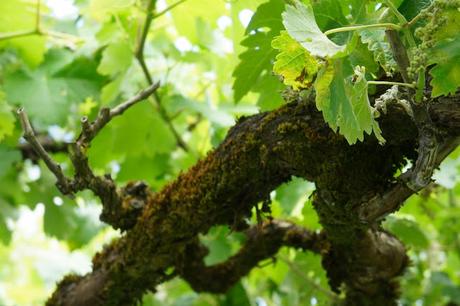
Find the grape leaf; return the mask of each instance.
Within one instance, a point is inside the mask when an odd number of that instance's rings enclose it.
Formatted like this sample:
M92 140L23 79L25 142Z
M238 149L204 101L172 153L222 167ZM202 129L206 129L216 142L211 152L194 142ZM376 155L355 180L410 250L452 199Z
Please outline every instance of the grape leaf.
M281 93L284 88L284 86L277 76L273 75L270 71L264 71L259 80L253 87L252 90L260 94L257 103L257 105L261 111L267 111L275 109L283 104L284 100Z
M330 0L323 0L321 1L316 1L312 2L312 5L318 27L324 31L334 28L343 27L349 23L343 13L342 8L342 3L346 3L348 1Z
M316 23L312 7L309 4L305 5L297 1L296 0L295 6L289 5L286 7L286 11L282 14L283 19L283 23L289 35L299 42L303 47L309 51L311 55L322 57L340 57L345 54L346 46L344 45L340 46L331 41L325 34L323 34Z
M437 43L430 51L430 64L437 63L430 71L430 75L432 76L431 85L433 88L432 93L432 97L437 97L443 95L454 94L459 86L460 88L460 35L455 36L457 37L445 39Z
M246 32L247 36L241 43L247 50L239 55L240 62L233 73L234 81L233 86L235 103L239 101L250 91L254 90L254 86L260 82L270 81L270 75L263 72L271 72L272 68L272 62L275 57L277 52L271 48L271 41L282 30L281 14L284 9L284 2L280 0L271 0L260 5L253 16L247 28ZM268 28L270 31L261 31L262 28ZM261 76L265 76L264 79L261 80ZM274 91L273 95L277 95Z
M388 218L387 222L385 223L385 227L394 234L406 244L410 245L417 248L425 248L429 246L429 241L426 235L420 227L415 221L405 218L398 218L393 216Z
M99 21L103 21L109 18L114 14L119 13L130 8L134 6L134 0L91 0L88 8L88 12L90 16Z
M250 300L246 291L241 282L236 283L233 287L229 289L220 305L223 306L249 306L251 305Z
M118 73L123 72L127 70L131 64L133 57L129 44L124 41L109 44L108 47L103 52L101 61L97 69L100 74L107 75L114 75Z
M358 67L355 71L354 82L350 79L351 74L348 74L349 64L347 60L339 60L331 61L319 71L315 84L317 108L322 111L324 119L334 131L338 128L340 133L345 136L349 144L354 144L358 140L363 141L365 131L368 135L373 131L380 143L384 142L378 125L373 118L372 111L368 98L367 82L364 73L364 68Z
M18 150L14 150L7 147L3 145L0 145L0 157L1 155L0 164L0 178L1 178L7 174L9 170L13 167L13 163L17 162L21 160L21 156Z
M112 153L123 155L137 156L141 155L152 156L156 153L170 153L176 146L175 138L171 131L155 109L148 103L144 102L132 107L111 124L111 128L106 131L112 135L106 135L103 137L113 138L107 142L112 144L112 148L101 148L95 150L109 150L111 149ZM97 142L94 143L93 147L95 147Z
M9 74L5 78L5 91L9 102L18 105L22 105L35 120L42 124L60 124L64 123L67 117L72 103L83 102L88 96L97 99L102 83L106 80L96 72L96 64L93 60L82 57L72 60L68 51L56 50L51 50L46 54L44 62L35 70L31 70L25 67Z
M337 127L338 107L339 109L338 102L340 101L331 100L331 96L330 87L333 80L335 71L332 63L326 63L318 72L317 78L316 78L314 86L316 93L316 106L318 110L322 111L325 120L334 131L336 131Z
M226 14L225 1L205 0L189 0L174 8L171 12L172 18L174 22L175 28L179 35L185 36L188 39L194 44L198 43L200 38L197 30L198 20L201 20L214 26L218 18ZM171 0L167 0L168 5L172 5L178 1Z
M369 50L374 54L375 61L378 62L387 73L391 73L397 70L397 65L393 57L389 43L386 40L385 31L380 29L373 29L371 30L362 30L358 31L360 37L362 42L367 45Z
M398 12L399 10L403 16L408 20L410 20L420 13L420 11L428 6L429 6L432 1L433 0L404 0L398 8Z
M275 37L272 42L272 47L280 51L280 53L276 56L276 60L273 67L273 71L283 77L286 85L291 86L296 90L300 88L305 88L309 86L318 70L318 64L315 58L310 55L297 41L290 37L286 31L282 31L280 36Z

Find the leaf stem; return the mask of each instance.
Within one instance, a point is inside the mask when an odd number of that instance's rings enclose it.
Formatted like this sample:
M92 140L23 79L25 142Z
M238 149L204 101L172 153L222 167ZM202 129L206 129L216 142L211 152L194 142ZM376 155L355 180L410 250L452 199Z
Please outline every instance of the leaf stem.
M399 25L391 23L375 23L377 24L359 25L342 27L329 30L324 32L325 35L328 35L341 32L354 31L363 29L374 28L384 28L396 30L398 31L402 29L403 28Z
M148 69L145 59L144 51L147 38L152 22L155 18L153 12L155 8L157 0L149 0L146 10L146 15L137 44L135 52L135 56L143 72L144 76L149 84L150 85L154 83L153 78ZM187 145L178 132L172 122L172 121L163 105L162 104L160 95L155 91L152 96L155 104L160 116L167 125L170 130L173 134L176 140L177 145L182 148L186 152L190 151L189 150Z
M24 31L19 31L1 34L0 37L0 41L5 40L23 37L33 35L41 35L35 30L28 30Z
M417 87L413 84L401 82L383 81L369 81L366 83L376 85L395 85L407 87L411 88L415 88Z
M384 0L385 5L391 10L398 20L402 25L406 25L408 22L406 18L401 14L397 8L391 1L392 0ZM403 33L406 38L408 43L409 43L409 46L414 48L416 47L416 43L411 33L407 27L402 27L402 29Z

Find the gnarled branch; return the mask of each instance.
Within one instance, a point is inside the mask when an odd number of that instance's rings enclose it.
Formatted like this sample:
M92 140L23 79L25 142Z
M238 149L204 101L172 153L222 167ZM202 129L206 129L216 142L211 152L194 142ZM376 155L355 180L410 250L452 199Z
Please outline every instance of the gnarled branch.
M193 289L197 292L201 292L224 293L246 275L263 260L273 257L281 247L287 246L310 251L320 254L327 253L330 246L324 234L309 231L290 222L278 220L268 220L261 224L252 227L246 231L247 240L238 252L224 262L211 266L206 266L204 262L204 257L208 254L208 249L197 241L187 245L182 255L178 257L179 262L175 266L179 275L188 282Z

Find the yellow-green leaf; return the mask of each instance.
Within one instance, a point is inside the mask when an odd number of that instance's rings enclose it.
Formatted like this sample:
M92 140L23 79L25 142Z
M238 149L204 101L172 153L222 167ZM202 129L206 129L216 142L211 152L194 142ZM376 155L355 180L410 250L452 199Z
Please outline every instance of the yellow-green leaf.
M318 70L318 64L315 58L309 54L309 52L304 48L285 31L282 31L280 35L274 38L272 42L272 47L279 50L281 52L276 56L276 60L273 67L273 71L283 77L286 85L291 86L296 90L300 88L305 88L309 86Z

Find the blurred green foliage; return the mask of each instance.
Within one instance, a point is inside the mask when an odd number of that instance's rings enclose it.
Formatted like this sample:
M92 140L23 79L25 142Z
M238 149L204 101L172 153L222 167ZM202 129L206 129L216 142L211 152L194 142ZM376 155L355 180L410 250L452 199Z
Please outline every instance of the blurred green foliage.
M99 204L91 193L81 192L74 201L62 196L54 186L55 180L42 162L23 160L19 148L22 144L20 126L12 111L21 105L26 108L38 133L59 142L70 141L79 129L79 118L84 115L94 118L100 106L113 106L146 87L147 83L135 55L139 34L145 19L146 0L88 0L42 1L39 12L41 35L19 33L36 30L37 0L0 0L0 305L41 305L62 276L72 271L84 273L90 270L90 258L106 242L120 234L98 222ZM223 140L226 132L238 117L276 108L282 103L282 84L272 72L277 51L271 47L272 40L283 28L281 14L286 4L280 0L258 1L254 0L188 0L167 11L174 0L158 1L155 13L161 15L154 19L145 46L145 58L150 74L162 84L159 97L174 126L189 148L188 153L178 147L170 127L159 114L156 104L151 99L141 103L110 123L97 137L89 150L90 163L97 173L110 173L119 185L140 178L157 190L192 165ZM460 151L456 150L436 174L436 184L430 185L430 190L410 198L400 211L386 220L385 227L407 245L412 264L402 279L402 305L440 305L449 302L460 303ZM177 279L159 286L158 292L144 296L143 305L260 305L327 305L331 303L331 295L319 256L284 248L276 258L263 263L225 295L195 294L184 281ZM291 182L281 186L272 193L272 216L292 220L311 229L321 229L309 199L315 185L294 177ZM349 15L357 22L363 20L360 1L312 0L318 26L324 31L347 23ZM244 238L224 227L217 227L201 239L212 250L205 262L212 264L224 260L236 252ZM349 58L353 65L365 65L368 72L374 73L378 66L374 60L385 66L384 46L375 43L378 38L361 33L366 38L355 47L361 51ZM458 60L452 53L433 74L435 83L447 73L457 74ZM394 1L407 16L414 17L424 5L407 1ZM60 162L65 172L70 173L71 165L63 153L52 153L53 157ZM456 85L439 83L438 93L450 92ZM443 52L452 46L444 44L437 47L436 52Z

